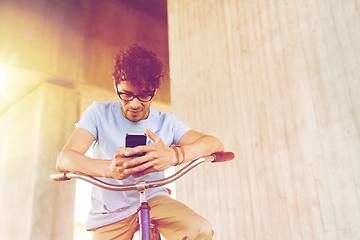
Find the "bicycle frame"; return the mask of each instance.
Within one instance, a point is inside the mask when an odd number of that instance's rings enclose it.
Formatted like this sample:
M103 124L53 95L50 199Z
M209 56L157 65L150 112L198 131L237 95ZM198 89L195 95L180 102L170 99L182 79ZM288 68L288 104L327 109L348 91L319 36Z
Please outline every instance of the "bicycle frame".
M231 152L218 152L211 155L202 157L201 157L192 161L188 164L172 175L164 179L153 181L145 182L147 181L139 181L134 184L124 185L116 185L107 183L100 180L94 177L81 173L73 173L67 172L55 173L50 175L50 179L56 181L63 181L70 180L74 178L83 180L92 184L99 187L109 190L116 191L123 191L136 190L139 192L140 204L138 211L139 216L140 238L142 240L151 240L150 217L150 207L147 201L146 189L153 188L165 185L175 181L181 177L200 164L206 162L212 162L212 163L232 160L236 156Z

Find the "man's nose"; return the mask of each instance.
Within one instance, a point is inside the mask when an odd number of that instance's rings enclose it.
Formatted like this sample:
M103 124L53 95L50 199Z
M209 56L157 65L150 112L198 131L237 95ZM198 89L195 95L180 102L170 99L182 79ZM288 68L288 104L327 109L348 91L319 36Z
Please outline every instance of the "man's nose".
M135 97L130 103L133 108L137 108L141 106L141 103L138 98Z

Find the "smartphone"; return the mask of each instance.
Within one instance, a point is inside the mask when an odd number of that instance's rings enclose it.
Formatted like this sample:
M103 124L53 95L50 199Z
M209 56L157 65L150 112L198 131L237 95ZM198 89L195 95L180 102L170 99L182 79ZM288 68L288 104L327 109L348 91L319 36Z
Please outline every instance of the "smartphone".
M125 142L125 147L129 147L132 148L141 145L146 145L147 140L147 136L146 133L140 134L131 133L127 133L126 135ZM136 156L142 156L146 154L144 153L139 154L133 155Z

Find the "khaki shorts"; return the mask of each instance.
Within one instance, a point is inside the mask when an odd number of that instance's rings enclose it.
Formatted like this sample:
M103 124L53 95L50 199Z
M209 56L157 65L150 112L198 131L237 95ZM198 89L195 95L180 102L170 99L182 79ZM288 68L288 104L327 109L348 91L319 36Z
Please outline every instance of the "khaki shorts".
M203 239L205 240L212 239L213 231L209 222L182 203L169 197L169 196L160 195L148 200L151 209L150 213L152 222L156 225L161 234L168 240ZM108 240L112 239L121 240L131 240L134 234L138 229L137 216L139 215L135 214L134 215L115 223L94 230L93 240Z

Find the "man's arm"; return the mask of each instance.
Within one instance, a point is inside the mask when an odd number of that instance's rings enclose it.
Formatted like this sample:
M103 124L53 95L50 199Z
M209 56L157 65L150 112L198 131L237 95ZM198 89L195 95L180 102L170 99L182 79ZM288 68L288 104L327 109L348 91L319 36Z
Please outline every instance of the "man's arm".
M95 177L106 177L118 179L124 179L131 175L125 175L123 172L124 169L122 165L125 159L124 157L125 147L120 147L115 154L113 160L103 160L90 158L84 155L95 140L93 135L87 131L81 128L76 128L65 145L64 147L58 155L57 162L57 170L60 171L81 172Z
M146 152L145 156L140 157L124 162L123 167L125 168L124 173L138 177L153 172L166 170L168 168L177 164L176 152L171 148L165 145L161 138L153 133L147 127L146 131L148 136L154 143L154 144L143 146L139 146L135 148L126 148L125 156L130 156L137 153ZM209 155L215 152L220 152L224 151L224 147L218 138L192 130L190 130L182 136L178 144L183 147L185 154L185 158L182 162L190 161L199 157Z
M192 130L190 130L180 139L179 144L179 145L183 147L185 151L185 158L184 162L196 159L197 158L204 156L209 155L215 152L220 152L224 151L224 147L221 141L217 138L213 136L204 134L200 132Z

